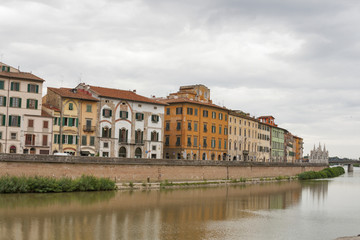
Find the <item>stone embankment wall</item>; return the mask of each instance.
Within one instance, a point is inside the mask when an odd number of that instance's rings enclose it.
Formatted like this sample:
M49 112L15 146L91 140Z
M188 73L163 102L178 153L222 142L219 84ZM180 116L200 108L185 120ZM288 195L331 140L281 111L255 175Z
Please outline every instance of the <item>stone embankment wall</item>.
M84 174L91 175L98 177L108 177L114 179L119 182L134 181L147 181L148 177L152 181L160 181L167 180L171 181L180 180L201 180L232 179L261 177L292 176L305 171L318 171L328 166L324 164L297 163L299 164L279 163L242 162L232 161L205 161L154 159L133 159L90 157L62 156L42 155L0 154L0 176L7 174L17 176L42 176L63 177L65 176L75 178Z

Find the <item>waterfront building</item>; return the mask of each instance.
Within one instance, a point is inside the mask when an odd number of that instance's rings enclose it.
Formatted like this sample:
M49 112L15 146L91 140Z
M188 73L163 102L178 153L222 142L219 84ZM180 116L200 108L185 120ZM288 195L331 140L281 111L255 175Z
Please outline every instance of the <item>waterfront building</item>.
M227 160L228 140L228 109L214 104L210 98L210 89L203 85L191 85L189 86L181 86L179 91L171 94L165 99L160 99L167 104L165 114L165 135L164 158L169 159L210 160Z
M297 136L294 136L295 146L295 162L301 162L303 159L303 139Z
M259 143L260 141L258 137L259 131L259 121L255 118L250 116L250 114L243 112L239 110L230 110L229 113L229 145L228 149L231 160L248 161L262 161L259 157L258 153Z
M271 150L270 152L271 146L271 126L265 123L259 122L258 125L258 139L259 139L257 155L257 160L263 162L270 162L271 156Z
M98 152L95 144L96 134L97 112L98 114L97 105L98 99L91 96L91 94L83 90L67 88L48 88L47 90L47 94L43 99L43 108L49 115L53 117L53 138L52 149L54 153L59 152L64 153L68 153L72 155L93 156Z
M285 131L284 134L284 162L293 163L295 162L295 152L296 148L294 136L288 131Z
M160 159L163 155L163 146L164 108L165 104L154 99L149 98L136 94L136 91L130 91L92 86L81 83L76 88L90 93L94 98L98 99L97 116L98 122L97 127L98 135L98 140L96 144L99 152L99 156L106 157L148 158L153 158Z
M309 162L312 163L323 163L328 164L329 155L328 150L327 152L325 145L322 149L320 142L319 145L316 149L315 146L315 144L313 150L311 150L309 158Z
M42 88L44 80L30 73L20 71L20 70L0 62L0 152L5 153L23 153L25 149L33 148L39 143L36 141L32 141L30 145L25 145L25 134L29 134L30 129L25 126L25 121L28 121L28 117L24 116L36 116L37 120L36 123L45 120L41 118L41 108ZM42 136L42 132L40 129L37 136ZM40 153L39 149L35 150L33 149L32 152ZM30 134L34 137L34 133Z

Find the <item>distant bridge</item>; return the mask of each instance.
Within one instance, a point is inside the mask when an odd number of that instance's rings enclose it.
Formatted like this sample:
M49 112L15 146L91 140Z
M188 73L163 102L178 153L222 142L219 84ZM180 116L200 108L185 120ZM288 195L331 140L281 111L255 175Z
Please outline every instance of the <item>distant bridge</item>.
M348 172L353 172L353 165L356 164L360 164L360 161L358 160L342 160L338 159L340 160L329 160L329 164L336 164L347 165L348 167Z

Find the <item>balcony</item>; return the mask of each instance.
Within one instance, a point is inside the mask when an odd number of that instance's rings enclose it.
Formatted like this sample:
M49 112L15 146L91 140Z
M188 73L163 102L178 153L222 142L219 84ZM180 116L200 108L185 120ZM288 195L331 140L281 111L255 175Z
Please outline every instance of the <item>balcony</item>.
M94 132L95 130L95 126L91 126L85 125L83 127L83 131L86 132Z

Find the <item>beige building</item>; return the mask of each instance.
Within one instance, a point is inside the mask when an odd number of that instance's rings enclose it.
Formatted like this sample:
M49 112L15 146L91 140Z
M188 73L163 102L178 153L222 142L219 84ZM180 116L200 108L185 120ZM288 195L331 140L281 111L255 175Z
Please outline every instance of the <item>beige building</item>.
M248 161L258 161L257 157L257 150L259 142L258 137L258 121L250 115L238 110L230 110L228 123L229 127L229 131L228 140L229 141L228 148L228 156L229 160Z
M25 116L41 116L41 109L42 87L44 80L30 73L22 72L15 68L0 62L0 152L7 153L23 153L26 148L27 150L29 146L25 146L25 131L30 131L25 126Z
M264 162L270 162L271 156L271 140L270 142L271 136L271 126L265 123L259 122L258 125L258 142L257 157L257 161Z

